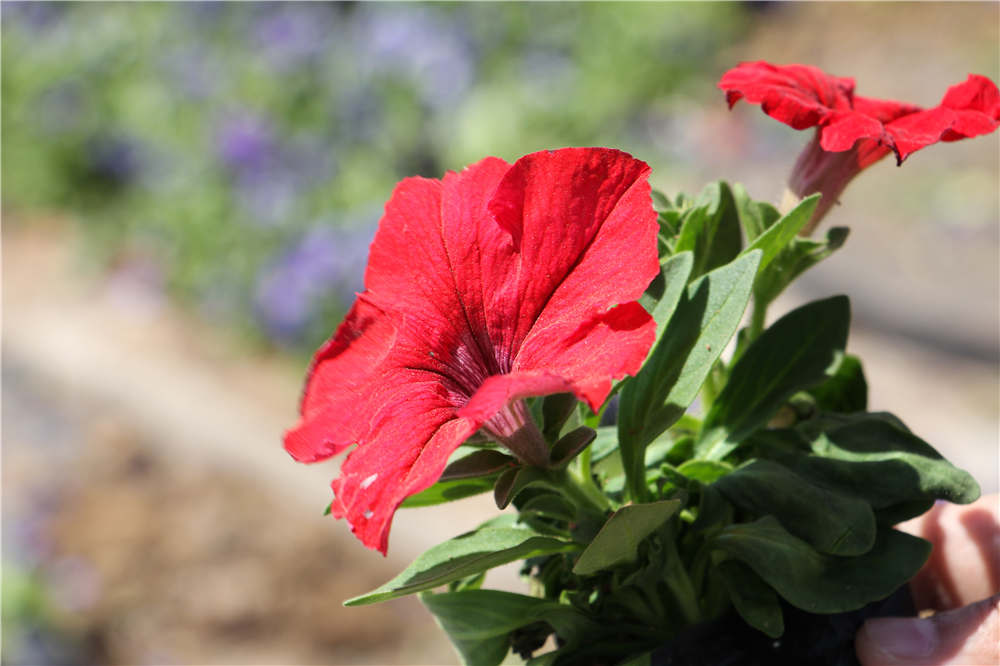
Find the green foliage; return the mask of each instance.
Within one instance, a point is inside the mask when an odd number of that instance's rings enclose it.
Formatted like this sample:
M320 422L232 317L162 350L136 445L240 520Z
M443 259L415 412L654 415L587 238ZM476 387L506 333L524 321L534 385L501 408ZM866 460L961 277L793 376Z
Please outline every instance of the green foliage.
M433 547L421 555L399 575L371 592L346 601L347 606L370 604L431 589L493 568L520 559L575 550L580 548L571 542L541 535L527 528L482 527Z
M447 633L458 651L463 663L469 666L495 666L501 663L512 646L516 646L518 639L516 630L534 624L543 623L555 629L561 638L575 644L584 641L595 628L591 620L571 606L524 595L492 590L470 590L444 594L422 593L421 599ZM548 629L542 632L542 638L552 632Z
M760 253L754 251L705 275L690 284L646 363L634 379L626 384L622 392L619 419L619 441L629 491L636 500L644 500L647 495L642 467L645 449L657 436L677 421L697 395L706 378L739 324L749 299L752 277L757 269Z
M727 383L705 417L701 439L696 447L697 453L704 458L721 459L758 428L768 422L775 413L794 393L818 384L828 377L829 371L846 346L850 315L848 299L842 295L803 306L781 318L750 346L731 370Z
M741 252L742 244L738 214L732 192L725 182L719 181L708 186L682 215L679 220L680 229L672 249L674 253L692 251L695 261L691 277L695 278L731 262Z
M872 548L860 556L848 558L822 554L784 529L774 516L766 516L751 523L736 524L726 527L713 540L713 545L747 564L765 582L795 607L815 613L838 613L857 609L870 602L885 598L912 577L925 562L930 552L930 544L924 540L887 528L880 530Z
M875 515L868 502L853 496L836 492L810 482L779 464L768 460L761 459L753 461L716 481L715 486L736 506L754 516L772 515L777 518L785 529L807 542L818 551L832 555L853 556L867 552L874 543L876 531Z
M847 612L887 597L914 575L928 557L930 544L892 529L893 524L924 512L939 498L966 504L980 495L973 477L955 467L890 413L867 412L867 385L860 359L845 352L850 316L848 298L837 296L805 304L764 328L767 304L797 275L833 251L844 238L839 231L823 243L797 237L818 202L810 197L783 216L769 204L752 201L743 189L716 182L695 199L653 194L661 225L661 271L641 300L656 322L658 338L637 376L621 381L617 413L607 405L593 415L569 396L551 396L532 405L552 452L549 469L521 466L492 448L454 460L438 484L416 498L457 494L492 487L499 506L516 506L518 517L506 516L432 550L383 587L349 603L369 603L448 584L448 591L421 596L451 637L465 664L496 665L512 650L536 666L612 663L647 665L656 649L691 625L734 610L747 624L774 639L785 633L784 603L817 615ZM523 557L537 597L479 590L485 569ZM751 296L755 307L748 326L737 332ZM536 650L554 633L558 648L540 655ZM721 354L736 336L731 358Z
M574 574L584 576L625 563L634 562L638 556L639 546L642 541L663 526L680 508L680 500L666 500L657 502L631 505L623 507L611 516L591 543L581 554L572 570Z
M779 638L784 633L784 624L782 611L778 597L773 588L767 584L748 566L739 560L732 559L722 562L717 569L726 586L736 610L747 623L773 638Z

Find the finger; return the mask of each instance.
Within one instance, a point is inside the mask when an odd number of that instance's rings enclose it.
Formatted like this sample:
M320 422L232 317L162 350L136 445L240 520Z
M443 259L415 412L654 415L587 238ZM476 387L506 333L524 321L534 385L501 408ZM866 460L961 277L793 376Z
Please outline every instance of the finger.
M971 605L925 618L877 618L866 621L856 638L855 649L862 666L941 666L964 665L981 666L1000 663L1000 594Z
M1000 592L1000 497L991 494L966 507L940 502L924 515L900 525L900 529L929 540L935 545L927 563L910 583L916 608L923 609L947 610L960 607Z

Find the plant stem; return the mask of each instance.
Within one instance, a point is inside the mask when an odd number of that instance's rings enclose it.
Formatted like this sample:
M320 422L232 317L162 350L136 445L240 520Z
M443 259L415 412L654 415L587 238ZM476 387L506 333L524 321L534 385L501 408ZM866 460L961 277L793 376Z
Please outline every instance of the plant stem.
M697 596L690 577L684 567L674 541L673 534L669 538L663 539L667 549L666 568L664 575L664 581L672 593L677 605L688 624L694 624L701 620L701 614Z
M564 469L559 471L554 470L549 472L550 480L563 492L564 496L585 514L598 518L603 522L604 517L611 508L610 501L593 483L579 479L573 474Z
M753 301L751 316L748 333L748 343L757 339L763 331L766 324L767 304L762 302L755 297Z

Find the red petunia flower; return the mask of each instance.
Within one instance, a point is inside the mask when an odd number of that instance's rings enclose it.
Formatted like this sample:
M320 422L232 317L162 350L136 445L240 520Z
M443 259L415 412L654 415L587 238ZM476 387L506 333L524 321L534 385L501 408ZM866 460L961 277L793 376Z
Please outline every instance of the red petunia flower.
M434 484L452 452L481 427L530 465L547 465L549 452L522 398L570 391L597 410L609 393L612 380L637 371L654 339L655 323L636 301L658 271L656 214L651 206L648 166L623 152L594 148L538 152L510 164L492 157L442 179L408 178L395 187L372 245L362 293L333 337L316 352L306 383L299 424L285 434L285 448L297 461L312 462L331 457L356 443L333 482L332 514L345 518L362 543L385 554L392 515L405 498Z
M939 141L953 141L993 132L1000 124L1000 91L989 78L970 74L966 81L949 88L938 106L926 109L906 103L854 96L854 79L831 76L814 67L801 65L778 66L759 61L743 63L725 73L717 85L725 92L730 108L741 99L760 104L766 114L796 129L817 128L814 138L800 156L792 172L789 185L794 194L802 198L819 191L823 196L807 229L811 230L837 200L846 186L860 171L893 152L899 165L913 152Z

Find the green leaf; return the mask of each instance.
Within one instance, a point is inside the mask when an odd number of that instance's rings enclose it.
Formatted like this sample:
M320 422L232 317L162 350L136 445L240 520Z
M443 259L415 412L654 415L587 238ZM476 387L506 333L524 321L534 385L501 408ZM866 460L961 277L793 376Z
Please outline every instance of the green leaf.
M911 578L926 561L931 549L930 542L890 529L881 529L871 550L857 558L819 554L804 541L792 535L771 515L752 523L731 525L722 530L713 540L715 546L749 565L763 580L794 606L812 613L837 613L855 610L871 602L885 598Z
M751 198L744 187L737 183L732 188L741 226L743 227L747 240L751 243L781 217L780 213L775 207L768 203L755 201Z
M725 497L712 485L700 485L700 494L697 517L691 529L698 533L716 526L724 526L732 523L734 519L734 509Z
M742 246L739 218L732 192L725 182L719 181L706 186L690 209L685 213L679 235L673 249L675 253L692 251L694 255L694 268L691 277L696 278L712 270L729 263L740 253Z
M666 212L674 209L674 204L670 201L669 197L660 191L655 189L651 189L651 196L654 210L658 212Z
M794 208L771 225L757 236L745 251L756 249L761 250L762 254L759 271L764 271L769 265L796 237L798 233L810 219L819 201L820 195L816 194L803 200Z
M497 477L491 476L439 482L421 492L406 498L399 507L403 508L416 508L436 505L465 498L492 490Z
M681 417L698 393L712 367L737 328L750 297L750 292L760 255L759 251L753 251L691 283L683 295L671 319L640 372L626 383L621 395L618 430L620 449L629 491L636 500L645 500L644 457L646 447Z
M744 353L732 368L727 383L712 405L704 421L701 439L695 447L699 458L721 459L735 448L739 442L768 422L775 413L794 393L822 382L846 345L850 316L849 301L844 295L812 302L789 313L769 327Z
M793 239L789 245L774 258L766 270L761 272L754 286L754 298L758 305L762 307L770 303L796 278L806 270L828 257L843 245L848 235L848 228L836 227L828 230L826 240L822 241L798 237Z
M569 552L579 549L578 545L566 540L542 535L528 528L484 528L461 535L431 548L420 556L396 577L373 591L346 601L345 606L364 605L383 601L430 589L516 560L563 552Z
M969 473L954 466L922 439L876 415L858 414L852 421L815 436L810 443L813 456L787 456L792 465L810 477L866 500L877 510L906 502L941 499L960 504L972 503L980 496L980 487Z
M831 377L819 385L812 388L808 391L815 399L818 407L826 411L847 413L862 412L867 408L868 396L868 388L860 360L855 356L843 354Z
M559 637L572 644L576 644L595 631L595 624L572 606L530 596L495 590L467 590L459 592L436 594L424 593L420 599L434 615L439 624L447 633L461 656L462 663L471 666L495 666L501 663L510 648L509 634L522 627L542 621L553 627Z
M557 439L563 427L578 405L578 399L571 393L562 393L545 396L542 400L542 432L548 442Z
M650 503L629 505L621 508L611 516L594 539L581 554L573 569L574 574L586 576L617 565L632 562L637 558L639 545L644 539L664 525L680 508L680 500L667 500Z
M843 556L859 555L869 550L874 543L877 529L874 513L868 503L851 495L842 494L812 483L779 464L768 460L756 460L717 480L714 486L732 502L755 516L773 515L780 521L783 527L821 552Z
M773 638L779 638L784 632L783 616L780 602L777 595L750 567L738 560L729 559L721 563L717 569L728 591L734 607L743 619L751 626Z
M689 252L682 252L671 257L662 263L660 272L647 289L640 302L653 318L657 325L656 334L656 339L660 338L678 303L688 282L693 264L693 255Z
M591 445L591 459L592 463L596 463L602 460L616 451L618 447L618 430L617 426L601 426L596 429L597 436Z
M558 468L566 465L589 445L593 442L597 435L596 431L586 426L581 426L562 437L552 448L550 456L552 466Z
M505 470L517 466L517 459L495 450L487 449L480 449L449 464L442 473L439 481L448 481L488 476L495 477Z
M705 484L710 484L733 471L733 466L727 463L719 461L699 460L687 460L676 469L687 478L698 481Z
M557 491L561 490L542 469L535 467L522 467L504 472L497 481L494 490L494 496L498 509L505 509L523 489L530 487L540 487Z

